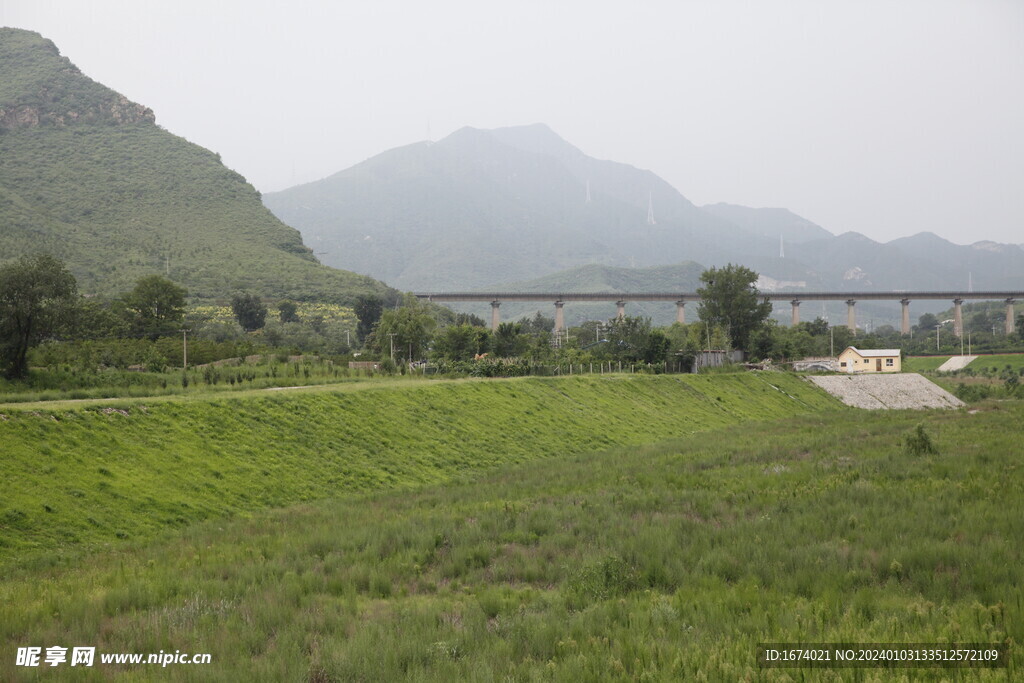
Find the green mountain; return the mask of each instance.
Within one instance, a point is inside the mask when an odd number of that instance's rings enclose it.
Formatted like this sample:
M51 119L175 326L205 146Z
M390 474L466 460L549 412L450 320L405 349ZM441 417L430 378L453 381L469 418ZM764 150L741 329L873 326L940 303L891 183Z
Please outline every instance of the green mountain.
M593 264L569 269L526 281L500 283L486 290L493 292L597 293L656 292L695 291L700 285L700 276L705 267L691 261L673 265L642 268L626 268ZM608 320L617 314L615 302L570 302L565 305L564 312L566 324L576 325L589 320ZM631 316L650 317L656 324L669 325L676 319L676 306L672 303L648 302L628 302L625 313ZM554 316L553 303L507 301L502 303L500 311L502 320L513 320L534 315L539 312L548 317ZM490 320L490 306L486 303L453 303L448 305L457 311L476 314L485 320ZM696 320L696 308L692 307L687 312L690 321Z
M388 288L371 278L329 268L318 263L297 232L264 209L259 194L242 176L222 165L219 156L157 127L153 112L83 75L50 41L33 32L0 27L0 241L0 262L43 250L65 259L85 293L111 295L127 290L143 275L160 273L185 286L197 298L221 298L237 290L251 290L264 296L344 302L361 293L386 293Z
M642 268L626 268L591 264L562 271L524 282L514 282L496 286L495 291L579 293L670 292L693 291L700 286L700 276L705 267L692 261L673 265Z

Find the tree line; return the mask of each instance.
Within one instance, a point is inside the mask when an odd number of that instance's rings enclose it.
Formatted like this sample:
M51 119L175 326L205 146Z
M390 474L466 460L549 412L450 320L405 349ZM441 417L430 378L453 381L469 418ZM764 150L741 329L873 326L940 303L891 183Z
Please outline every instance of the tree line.
M628 316L602 321L589 321L554 334L554 320L539 313L528 319L505 322L492 331L478 316L453 312L408 296L391 302L374 295L359 296L353 301L351 323L327 322L320 316L300 316L298 303L286 299L275 303L273 312L258 295L237 291L230 300L234 328L188 318L188 290L157 274L139 279L131 290L109 301L79 295L74 277L60 260L48 255L27 256L0 267L0 370L9 380L28 376L30 350L44 341L61 340L69 344L100 340L134 340L130 353L106 352L103 357L131 358L149 368L160 368L170 362L169 339L184 333L208 342L205 355L246 351L264 347L351 357L353 353L380 360L391 370L420 362L457 363L500 358L540 363L635 363L689 368L701 349L740 349L752 360L767 359L784 362L810 356L832 356L853 343L866 348L898 347L912 353L959 352L959 341L932 313L922 316L912 338L903 337L888 325L856 338L845 326L832 327L822 318L785 327L770 319L771 305L756 289L757 272L736 264L706 270L701 277L698 322L656 328L649 318ZM996 314L995 309L980 304L968 310L968 330L976 330L978 345L1019 345L1024 333L1024 314L1017 318L1017 334L1008 339L987 332ZM95 348L86 354L65 353L63 359L96 357ZM51 351L43 355L51 362L63 356Z

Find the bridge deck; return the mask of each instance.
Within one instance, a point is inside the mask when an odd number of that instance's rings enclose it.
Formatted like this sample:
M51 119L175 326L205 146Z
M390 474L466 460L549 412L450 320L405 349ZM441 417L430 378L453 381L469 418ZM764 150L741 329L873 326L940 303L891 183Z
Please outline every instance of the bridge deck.
M649 301L688 302L699 301L701 297L695 292L600 293L520 292L437 292L433 293L415 293L417 297L431 301L443 302L542 301ZM1024 299L1024 291L981 291L975 292L951 290L943 291L837 292L766 292L761 295L771 301L840 301L887 300L891 301L912 300L1013 300Z

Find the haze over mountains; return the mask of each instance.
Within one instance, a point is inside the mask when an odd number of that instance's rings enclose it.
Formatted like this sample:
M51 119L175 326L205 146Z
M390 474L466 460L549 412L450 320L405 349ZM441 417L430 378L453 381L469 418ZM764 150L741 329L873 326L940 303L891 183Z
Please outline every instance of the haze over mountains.
M221 163L219 156L157 127L153 112L83 75L50 41L33 32L0 27L0 262L44 250L65 260L86 294L114 295L129 290L139 277L158 272L187 287L198 298L224 298L241 289L265 296L345 302L362 293L389 293L387 287L369 278L320 265L297 231L281 222L264 208L254 187Z
M854 232L837 235L785 209L757 209L726 204L698 207L652 172L619 163L591 158L542 124L491 130L465 128L436 143L424 142L393 149L322 180L264 196L264 203L283 221L299 229L327 264L372 275L406 290L491 289L501 284L531 288L535 279L587 264L637 268L695 262L705 266L740 263L761 272L763 289L857 289L870 290L959 288L992 289L1024 286L1024 248L982 241L970 246L956 245L927 232L881 244ZM573 282L573 272L547 282Z
M270 298L350 301L359 293L395 294L375 278L406 290L559 289L565 291L619 291L694 288L701 267L739 262L762 273L762 290L855 289L875 290L1024 287L1024 248L982 241L969 246L956 245L927 232L881 244L856 233L837 235L785 209L756 209L722 203L698 207L652 172L590 157L541 124L492 130L464 128L436 143L423 142L390 150L327 178L263 197L242 177L224 166L217 155L159 128L150 110L87 78L49 41L30 31L0 28L0 262L45 250L66 260L85 293L108 295L125 291L140 277L157 271L188 287L194 296L211 299L246 289Z

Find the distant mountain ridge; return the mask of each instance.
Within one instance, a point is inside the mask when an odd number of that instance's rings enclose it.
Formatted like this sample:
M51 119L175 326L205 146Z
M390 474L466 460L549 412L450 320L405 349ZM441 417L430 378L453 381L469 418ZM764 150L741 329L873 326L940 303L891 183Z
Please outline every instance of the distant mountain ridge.
M524 282L514 282L495 285L495 291L574 293L678 292L694 291L700 286L700 276L704 270L703 266L693 261L680 264L639 268L626 268L593 264L577 267Z
M332 269L319 264L296 230L286 226L263 207L257 191L240 175L224 166L217 155L157 127L153 111L84 76L50 41L30 31L0 27L0 237L0 262L45 250L65 260L86 294L112 295L127 291L139 277L158 272L185 286L198 298L224 298L241 289L265 296L345 302L362 293L386 294L392 290L370 278Z
M882 244L854 232L837 235L783 208L758 209L722 203L698 207L654 173L617 162L593 159L542 124L489 130L464 128L435 143L417 143L388 151L319 181L264 195L264 203L283 221L298 228L329 264L380 277L406 290L489 290L499 283L526 282L554 274L556 281L584 264L641 269L690 261L709 267L741 262L784 289L933 289L965 286L970 280L974 289L1024 287L1024 252L1019 245L955 245L928 232Z
M663 264L665 251L686 256L675 261L710 257L724 246L739 247L756 239L727 222L700 210L653 173L617 163L591 159L557 137L547 127L531 126L526 129L479 130L465 127L435 144L419 143L391 150L323 180L264 196L264 203L284 221L299 228L328 264L372 274L405 289L472 288L502 281L527 279L587 263L624 266L642 266ZM548 152L535 151L547 145Z
M764 238L773 240L778 239L783 250L786 243L799 243L834 237L833 233L783 208L754 208L724 203L701 206L701 209L726 220Z
M563 294L578 293L603 293L614 294L634 292L692 292L701 286L700 277L705 268L694 261L679 264L641 268L627 268L594 264L576 267L527 281L499 283L489 290L494 292L553 293ZM564 310L565 319L570 326L588 320L606 320L614 316L617 310L613 299L605 302L574 302ZM633 316L650 317L658 324L668 325L675 320L676 312L674 303L647 302L630 302L626 308L627 315ZM550 317L552 313L551 302L518 302L508 301L501 304L500 316L504 320L531 317L538 312ZM456 304L451 307L463 312L486 316L488 306L476 304Z

